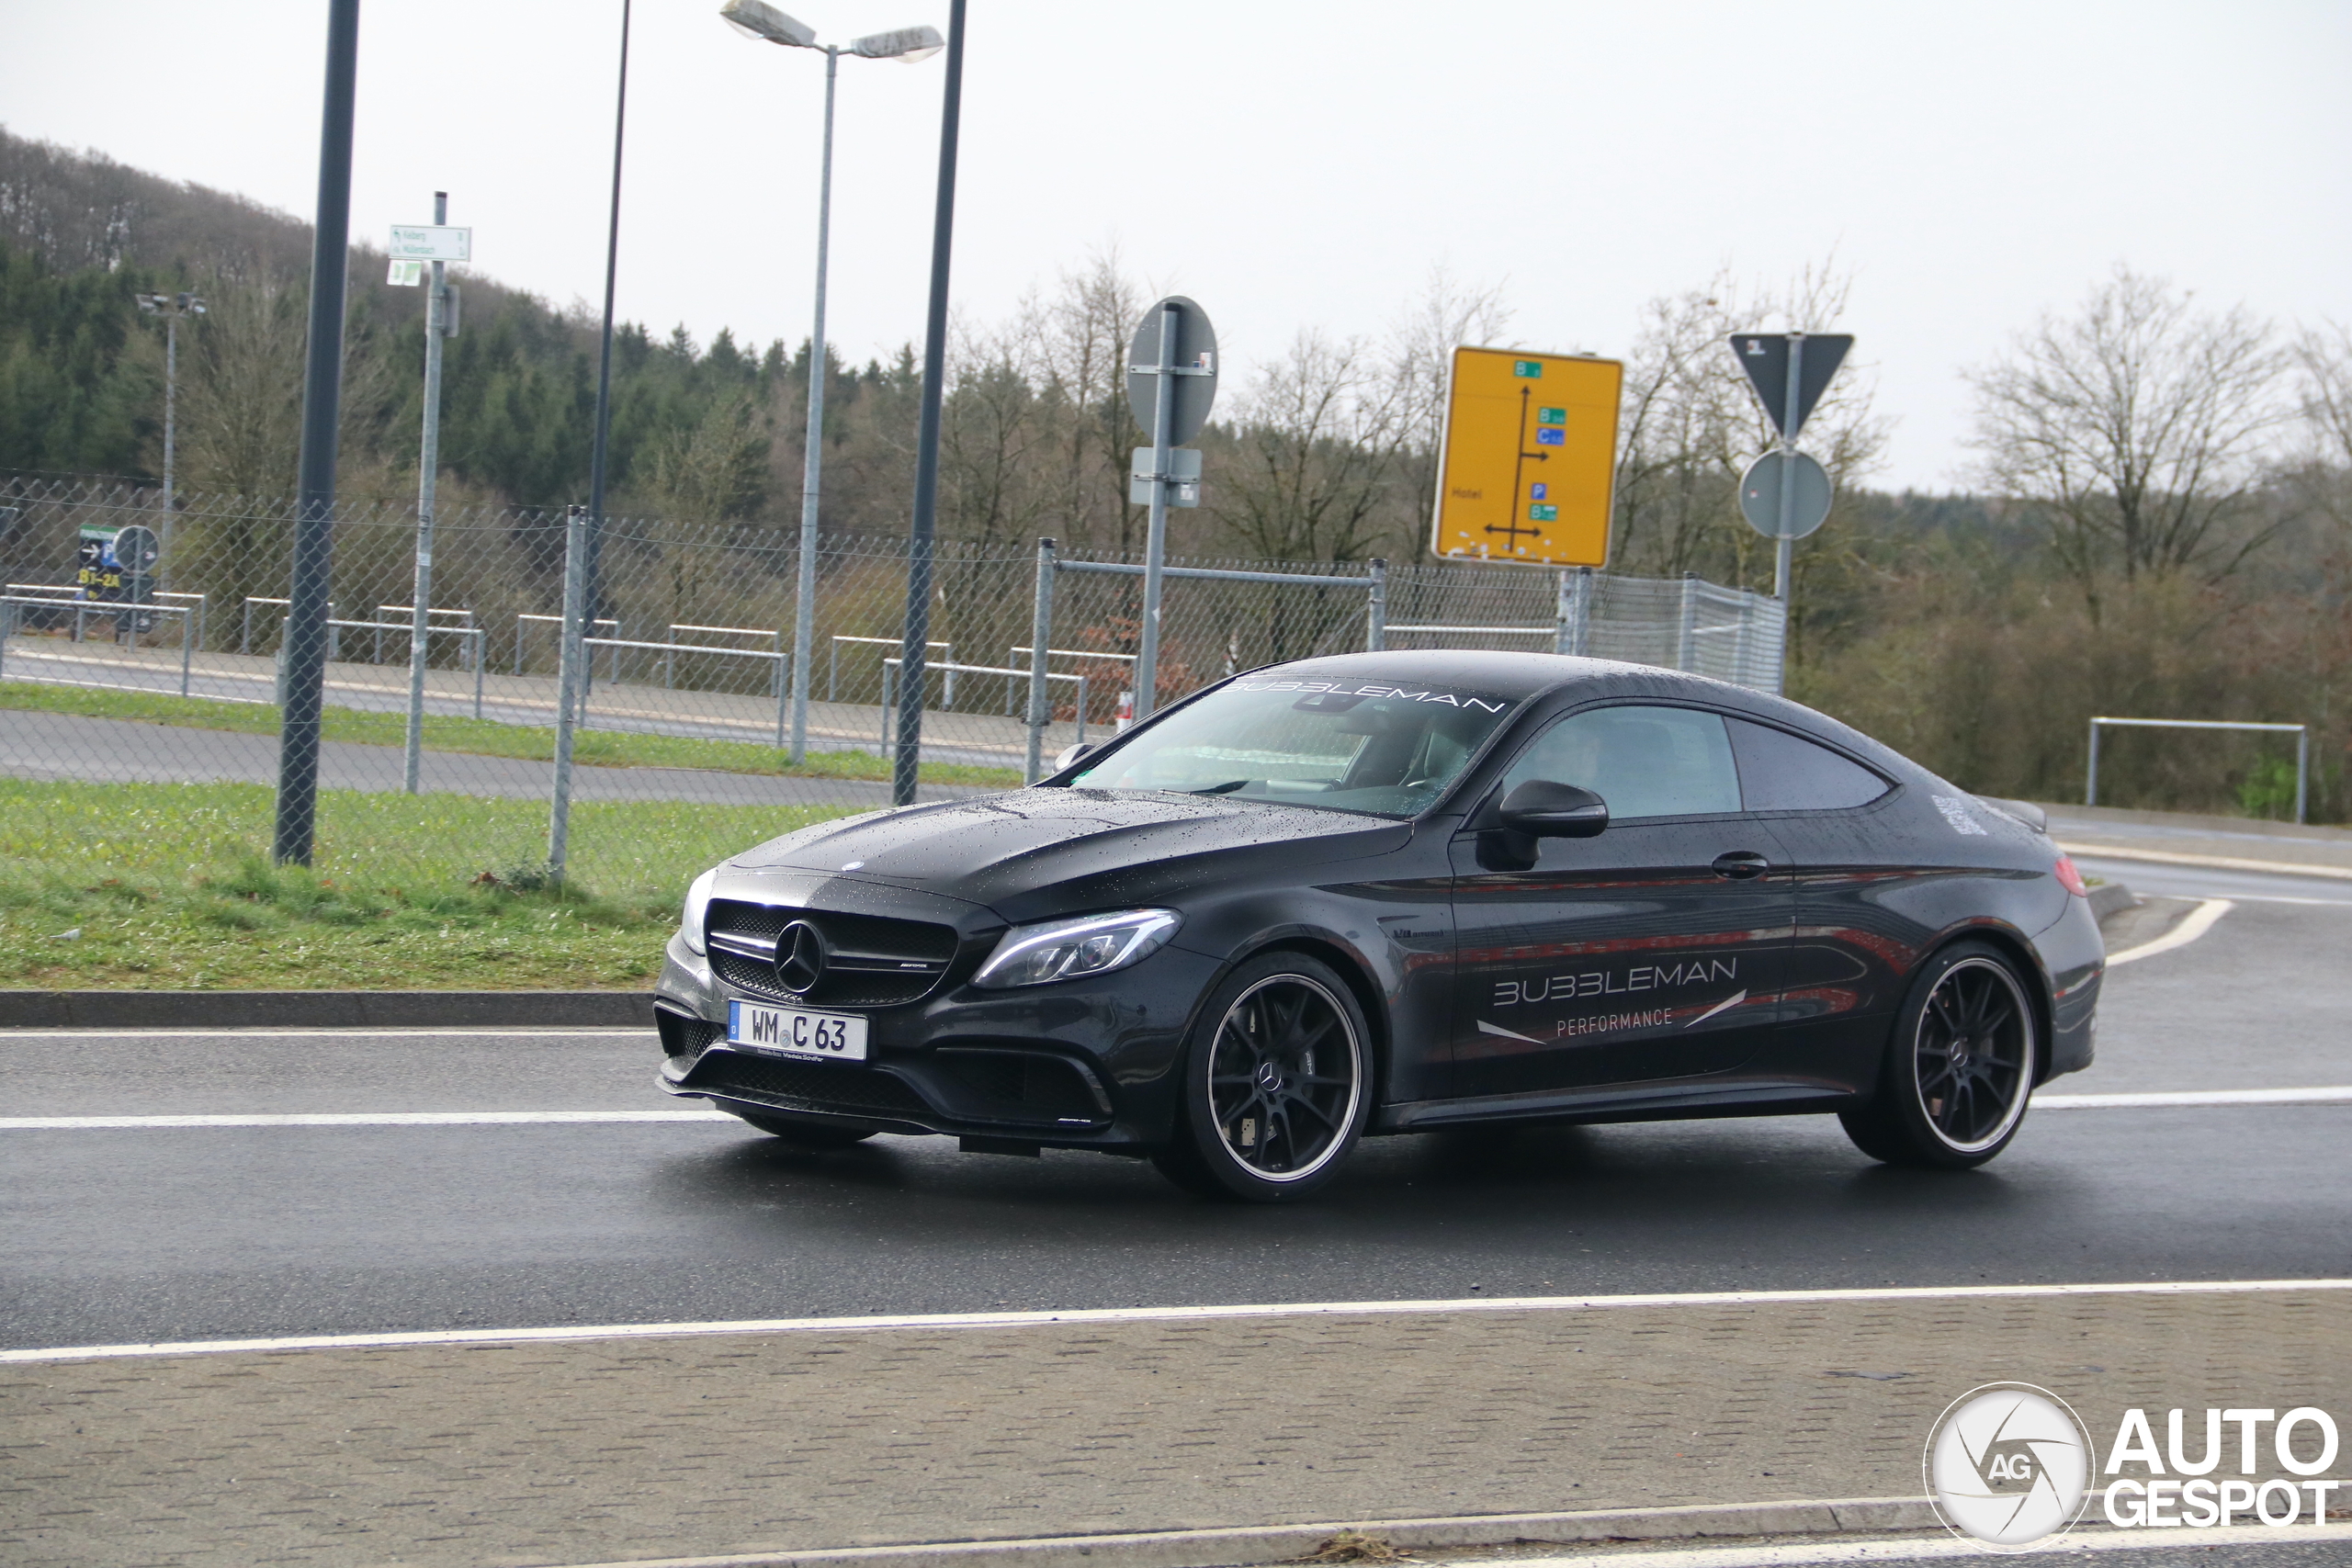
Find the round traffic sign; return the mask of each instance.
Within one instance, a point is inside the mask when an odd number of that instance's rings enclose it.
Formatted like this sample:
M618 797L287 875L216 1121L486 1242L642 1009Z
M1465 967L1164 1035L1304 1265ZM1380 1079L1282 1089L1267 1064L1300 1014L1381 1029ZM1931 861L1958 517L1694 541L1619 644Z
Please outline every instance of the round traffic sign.
M160 542L154 531L143 525L134 525L119 529L111 543L117 565L127 573L142 576L152 573L160 557Z
M1793 453L1795 467L1792 515L1784 520L1781 515L1783 488L1782 453L1773 450L1751 463L1740 480L1738 498L1743 515L1757 531L1769 538L1803 538L1817 529L1827 517L1834 491L1833 484L1822 465L1808 454Z
M1155 303L1144 314L1130 344L1127 379L1129 401L1138 425L1147 438L1153 437L1163 365L1174 373L1164 378L1174 389L1169 443L1180 446L1197 435L1205 423L1217 389L1216 342L1214 329L1202 308L1185 297L1170 297ZM1174 315L1172 352L1163 356L1161 338L1163 317Z

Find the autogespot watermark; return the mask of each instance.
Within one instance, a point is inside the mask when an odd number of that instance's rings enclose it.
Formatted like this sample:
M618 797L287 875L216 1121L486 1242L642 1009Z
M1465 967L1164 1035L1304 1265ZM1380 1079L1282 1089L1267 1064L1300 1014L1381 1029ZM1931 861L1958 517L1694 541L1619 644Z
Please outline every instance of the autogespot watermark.
M2187 1448L2194 1425L2182 1408L2165 1412L2163 1448L2145 1409L2126 1409L2101 1465L2087 1428L2063 1399L2031 1384L2003 1382L1970 1390L1944 1411L1931 1429L1922 1461L1927 1488L1941 1519L1954 1531L1995 1551L2024 1551L2065 1531L2085 1516L2095 1483L2105 1482L2099 1504L2108 1523L2120 1529L2167 1528L2209 1529L2256 1522L2276 1528L2329 1522L2331 1495L2343 1483L2315 1479L2334 1466L2338 1454L2338 1428L2328 1412L2312 1406L2208 1408L2202 1414L2202 1441L2193 1458ZM2232 1457L2236 1460L2237 1478L2214 1478Z

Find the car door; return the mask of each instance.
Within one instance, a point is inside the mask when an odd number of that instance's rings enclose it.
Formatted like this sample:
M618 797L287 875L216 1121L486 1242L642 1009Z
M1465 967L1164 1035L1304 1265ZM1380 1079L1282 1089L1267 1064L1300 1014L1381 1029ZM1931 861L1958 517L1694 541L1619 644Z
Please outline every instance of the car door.
M1780 1046L1790 1063L1834 1080L1867 1084L1883 1044L1886 1027L1931 931L1902 912L1918 885L1937 871L1918 863L1919 845L1889 807L1894 785L1888 779L1839 750L1776 726L1736 716L1728 721L1747 806L1760 814L1787 851L1796 907Z
M1453 1094L1464 1098L1565 1091L1720 1072L1746 1062L1778 1018L1795 906L1783 850L1767 825L1744 810L1724 719L1710 710L1657 705L1623 704L1588 708L1557 720L1529 741L1500 779L1488 808L1521 783L1538 778L1594 790L1611 807L1611 825L1597 837L1511 842L1475 812L1452 842L1458 957L1453 1035Z

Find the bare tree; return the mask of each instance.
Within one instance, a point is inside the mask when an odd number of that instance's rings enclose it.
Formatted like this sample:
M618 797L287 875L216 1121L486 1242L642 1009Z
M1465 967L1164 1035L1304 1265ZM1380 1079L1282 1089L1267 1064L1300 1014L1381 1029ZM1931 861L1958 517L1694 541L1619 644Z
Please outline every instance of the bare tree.
M2270 463L2269 436L2289 412L2281 390L2286 364L2268 324L2238 307L2216 314L2194 311L2189 293L2120 265L2069 318L2046 317L1999 359L1968 375L1978 400L1973 445L1981 452L1980 475L1996 492L2034 505L2047 521L2056 556L2097 609L2100 576L2112 569L2126 581L2197 570L2213 578L2227 574L2276 531L2277 522L2263 522L2257 493Z
M1694 570L1744 582L1769 561L1769 549L1738 515L1736 487L1746 464L1780 440L1727 347L1730 335L1740 331L1821 333L1837 327L1846 315L1852 279L1827 265L1810 267L1782 284L1747 288L1726 272L1702 288L1651 299L1629 352L1621 418L1612 558L1626 569L1673 577ZM1850 364L1833 383L1806 426L1805 449L1820 459L1842 491L1875 464L1886 443L1886 423L1874 412L1875 382L1866 367Z
M1408 307L1392 332L1390 348L1399 401L1396 415L1400 434L1395 477L1411 508L1405 555L1415 560L1427 559L1431 549L1437 484L1453 351L1459 346L1517 346L1505 339L1512 314L1500 283L1477 288L1458 282L1442 266L1432 269L1420 298Z
M1058 510L1074 542L1113 544L1124 554L1139 543L1142 513L1127 503L1128 450L1136 444L1126 390L1126 346L1144 306L1143 289L1125 272L1115 246L1097 253L1082 271L1064 274L1054 299L1033 314L1040 338L1038 360L1043 395L1058 409Z
M1387 496L1408 431L1404 417L1408 401L1405 378L1362 338L1333 341L1317 330L1301 332L1283 357L1259 370L1239 408L1230 477L1218 482L1214 513L1248 553L1266 559L1340 561L1363 557L1384 531L1377 514Z

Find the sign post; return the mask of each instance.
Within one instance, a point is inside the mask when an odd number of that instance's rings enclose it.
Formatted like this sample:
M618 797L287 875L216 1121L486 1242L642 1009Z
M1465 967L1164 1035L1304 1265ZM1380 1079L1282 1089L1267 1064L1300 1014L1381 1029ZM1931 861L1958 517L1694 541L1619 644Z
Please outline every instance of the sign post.
M413 592L409 695L404 759L404 792L413 795L421 792L422 723L427 663L438 457L437 452L444 340L458 330L449 308L453 292L447 281L447 262L469 258L470 229L441 227L447 217L447 193L435 192L435 227L394 227L391 232L392 282L416 283L423 258L430 258L430 283L426 304L424 388L420 457L418 515Z
M1832 496L1829 478L1817 461L1795 449L1797 435L1855 341L1850 334L1736 333L1730 338L1731 349L1780 435L1780 448L1753 463L1741 479L1739 493L1742 513L1758 532L1776 540L1775 596L1785 604L1790 598L1793 541L1815 531L1826 518Z
M1433 552L1443 557L1553 568L1605 566L1611 533L1616 434L1623 366L1610 359L1461 346L1453 351L1435 510Z
M1184 297L1169 297L1147 310L1131 342L1127 375L1129 400L1139 426L1152 440L1148 471L1141 449L1134 455L1130 500L1149 506L1144 580L1144 601L1134 679L1134 719L1140 721L1154 712L1168 506L1199 504L1200 453L1181 447L1204 426L1216 389L1216 344L1214 329L1201 307Z

